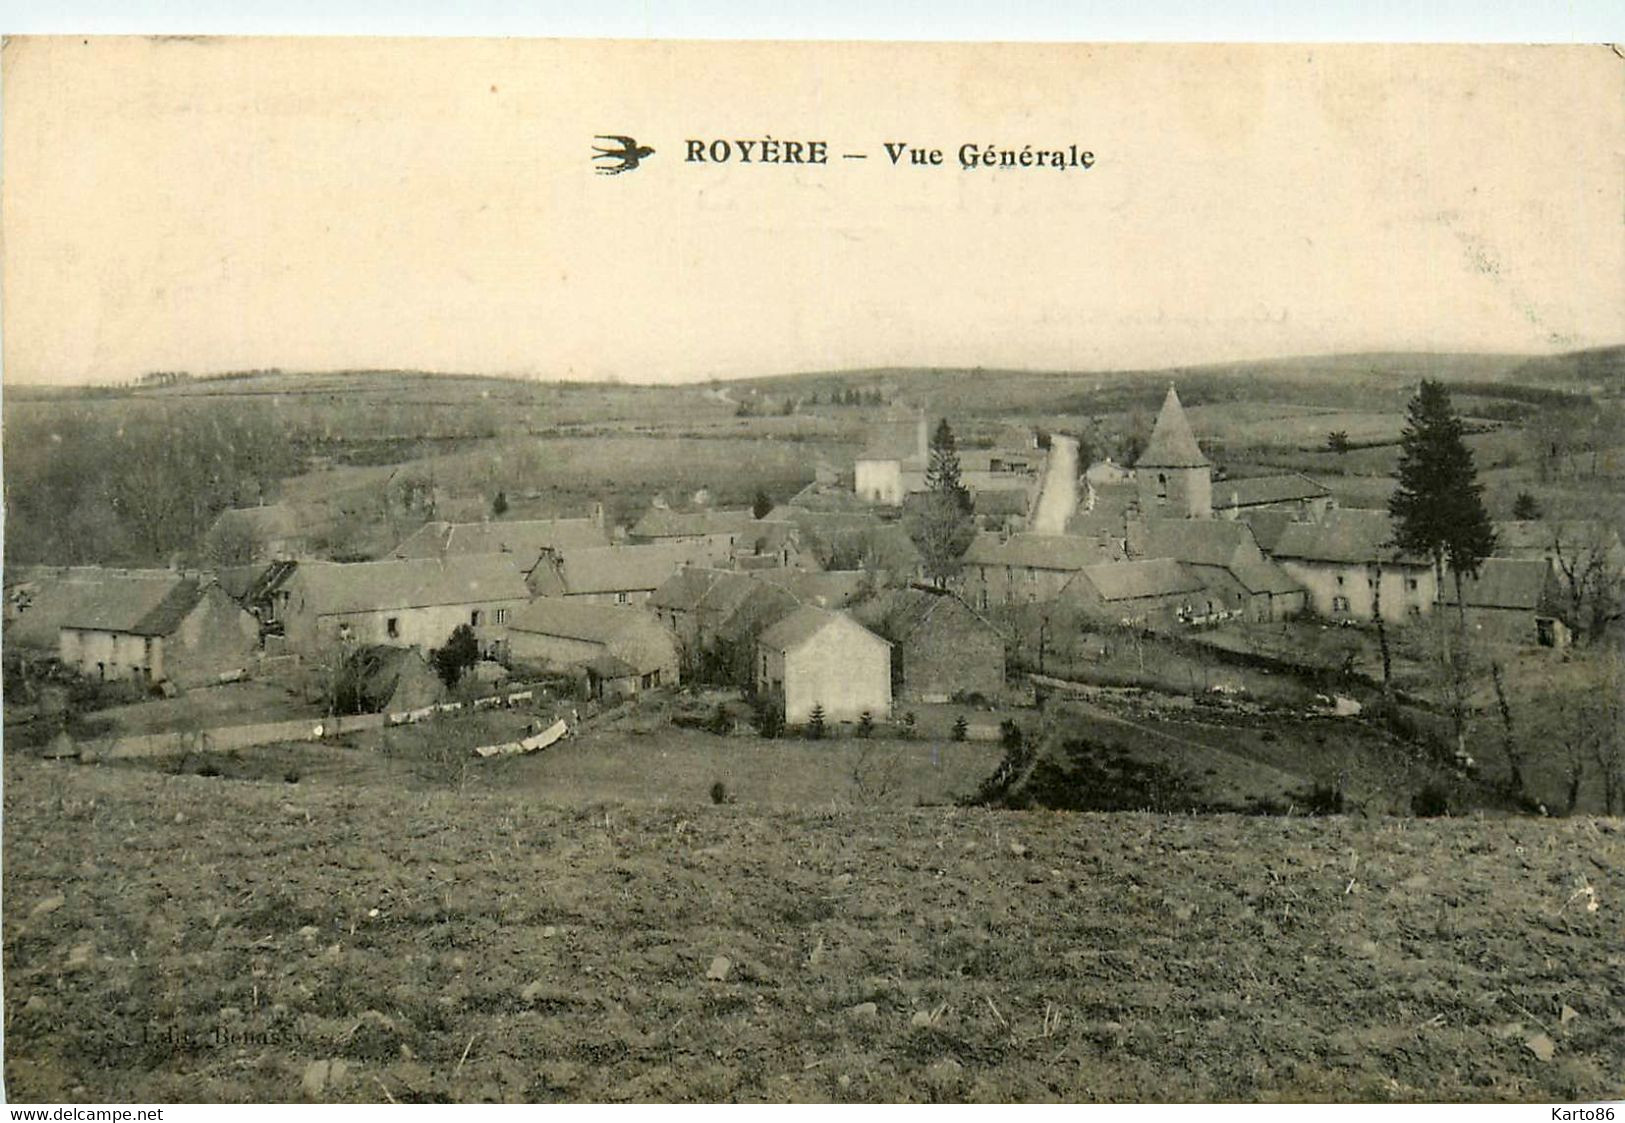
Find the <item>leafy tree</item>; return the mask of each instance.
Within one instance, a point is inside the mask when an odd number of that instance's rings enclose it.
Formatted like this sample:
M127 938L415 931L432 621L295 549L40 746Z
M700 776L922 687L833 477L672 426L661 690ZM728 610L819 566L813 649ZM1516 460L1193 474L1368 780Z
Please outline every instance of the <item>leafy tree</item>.
M460 624L452 632L446 644L431 653L431 662L443 682L449 687L455 687L465 673L479 661L479 650L477 638L469 624Z
M1328 433L1326 441L1326 446L1328 450L1339 455L1347 453L1351 446L1347 432L1342 430L1335 430Z
M1513 504L1512 513L1514 519L1527 521L1542 518L1542 509L1537 499L1530 492L1522 491L1517 496Z
M753 517L759 520L765 517L773 508L773 502L764 490L758 489L753 500L752 509Z

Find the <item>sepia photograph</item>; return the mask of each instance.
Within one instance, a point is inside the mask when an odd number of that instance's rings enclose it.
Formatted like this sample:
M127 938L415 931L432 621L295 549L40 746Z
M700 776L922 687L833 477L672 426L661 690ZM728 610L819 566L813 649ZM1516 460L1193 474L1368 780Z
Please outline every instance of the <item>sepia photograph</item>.
M1625 55L1603 44L913 42L13 34L0 50L3 333L3 1076L6 1101L39 1104L1543 1103L1595 1121L1625 1090Z

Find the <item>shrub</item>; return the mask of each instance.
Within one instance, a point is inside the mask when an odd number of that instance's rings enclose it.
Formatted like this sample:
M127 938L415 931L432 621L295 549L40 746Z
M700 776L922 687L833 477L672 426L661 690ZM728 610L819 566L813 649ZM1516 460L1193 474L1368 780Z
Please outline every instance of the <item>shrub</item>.
M1344 794L1340 789L1328 784L1317 784L1301 796L1301 801L1308 814L1320 816L1329 815L1339 815L1344 813L1346 802Z
M724 736L732 732L734 721L724 705L719 703L707 721L705 727L710 732L716 735Z
M762 697L757 700L754 718L754 724L760 736L769 739L777 738L782 733L784 724L783 713L776 700L770 697Z
M215 761L206 758L196 769L196 774L201 777L210 778L221 776L221 769Z
M300 780L300 773L296 770L291 769L284 773L284 781L289 784L297 784Z
M1020 726L1014 721L1010 719L1006 719L1000 722L1000 737L1001 745L1007 750L1020 748L1024 742L1024 733Z
M968 722L965 716L961 714L956 719L953 725L952 732L952 739L957 742L961 742L965 740L968 733Z
M917 722L917 715L912 711L907 711L902 718L902 729L904 738L912 738L916 732Z
M1413 795L1411 803L1413 814L1422 817L1437 817L1450 815L1449 793L1444 786L1436 782L1429 782Z
M874 727L874 720L871 712L866 710L861 714L856 731L858 737L863 738L867 738L872 735Z
M718 780L711 785L709 792L711 800L715 805L721 805L733 801L724 781Z

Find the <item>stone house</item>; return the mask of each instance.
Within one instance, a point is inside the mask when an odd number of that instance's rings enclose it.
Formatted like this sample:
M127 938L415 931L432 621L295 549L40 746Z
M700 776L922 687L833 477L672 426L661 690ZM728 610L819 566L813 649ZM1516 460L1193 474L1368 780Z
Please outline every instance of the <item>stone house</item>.
M1401 625L1431 613L1438 598L1438 582L1430 559L1400 553L1393 545L1393 523L1386 510L1338 509L1329 511L1321 523L1287 523L1273 549L1273 558L1306 590L1309 609L1326 620L1370 621L1374 619L1379 598L1384 621Z
M1281 620L1300 613L1306 605L1306 591L1282 567L1265 556L1247 522L1222 520L1152 519L1129 523L1128 548L1131 558L1170 558L1185 564L1208 588L1200 618L1236 617L1252 622Z
M1206 584L1185 565L1168 557L1094 565L1083 568L1074 575L1058 598L1061 604L1097 624L1145 627L1186 623L1215 611Z
M1009 605L1031 603L1055 599L1075 574L1088 566L1119 560L1123 557L1120 547L1112 540L1074 536L1023 534L1010 535L978 534L962 558L961 572L955 580L957 590L971 608L984 612Z
M293 510L283 503L243 508L233 508L222 511L205 534L204 549L210 563L215 566L239 566L299 558L307 553L308 539Z
M238 605L213 581L171 573L166 576L137 576L109 572L98 581L79 584L74 591L73 602L60 618L58 659L85 676L105 680L132 680L141 683L171 682L182 687L207 684L249 665L259 646L258 622Z
M848 614L804 605L763 632L758 641L757 692L783 700L785 722L803 724L817 706L829 722L858 721L866 711L876 722L890 717L891 699L890 643L861 626Z
M1281 511L1296 519L1315 522L1337 505L1328 488L1298 473L1288 473L1279 475L1220 480L1212 484L1212 504L1215 515L1222 519L1236 520L1253 511L1262 510Z
M1005 691L1006 640L1001 632L957 597L948 593L918 588L883 591L853 609L852 614L861 623L892 644L891 667L893 698L924 702L946 702L955 697L975 694L994 699Z
M443 645L457 625L471 625L484 648L499 639L513 612L527 603L531 597L513 554L487 554L437 558L396 559L356 563L302 562L287 580L282 623L288 645L295 650L315 655L335 644L372 644L429 649Z
M611 541L606 531L602 505L596 505L590 517L458 523L431 521L403 540L392 553L396 558L439 558L472 554L512 554L522 569L529 569L543 552L609 546Z
M658 544L618 545L543 552L525 579L534 596L565 598L591 604L634 606L646 603L655 590L688 565L703 564L706 554L704 547L670 542Z
M680 671L676 638L650 611L579 602L563 598L538 598L514 614L502 648L512 662L553 669L576 670L586 676L592 697L600 699L629 696L651 688L679 685Z

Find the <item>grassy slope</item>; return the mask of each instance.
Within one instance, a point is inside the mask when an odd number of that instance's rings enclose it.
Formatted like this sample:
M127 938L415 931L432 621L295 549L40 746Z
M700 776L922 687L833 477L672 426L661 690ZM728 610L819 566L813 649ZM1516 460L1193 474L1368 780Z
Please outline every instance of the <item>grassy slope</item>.
M244 783L12 760L5 772L6 1079L11 1099L297 1099L310 1061L342 1056L350 1067L322 1098L393 1099L1494 1099L1564 1101L1620 1097L1625 1023L1625 839L1618 822L1326 820L1080 816L928 810L750 812L740 806L548 807L534 798ZM279 1043L210 1044L214 1027L281 1036ZM167 1030L204 1036L189 1050L152 1040ZM1544 1031L1556 1047L1542 1062L1524 1042ZM715 955L731 960L726 979L705 977Z

